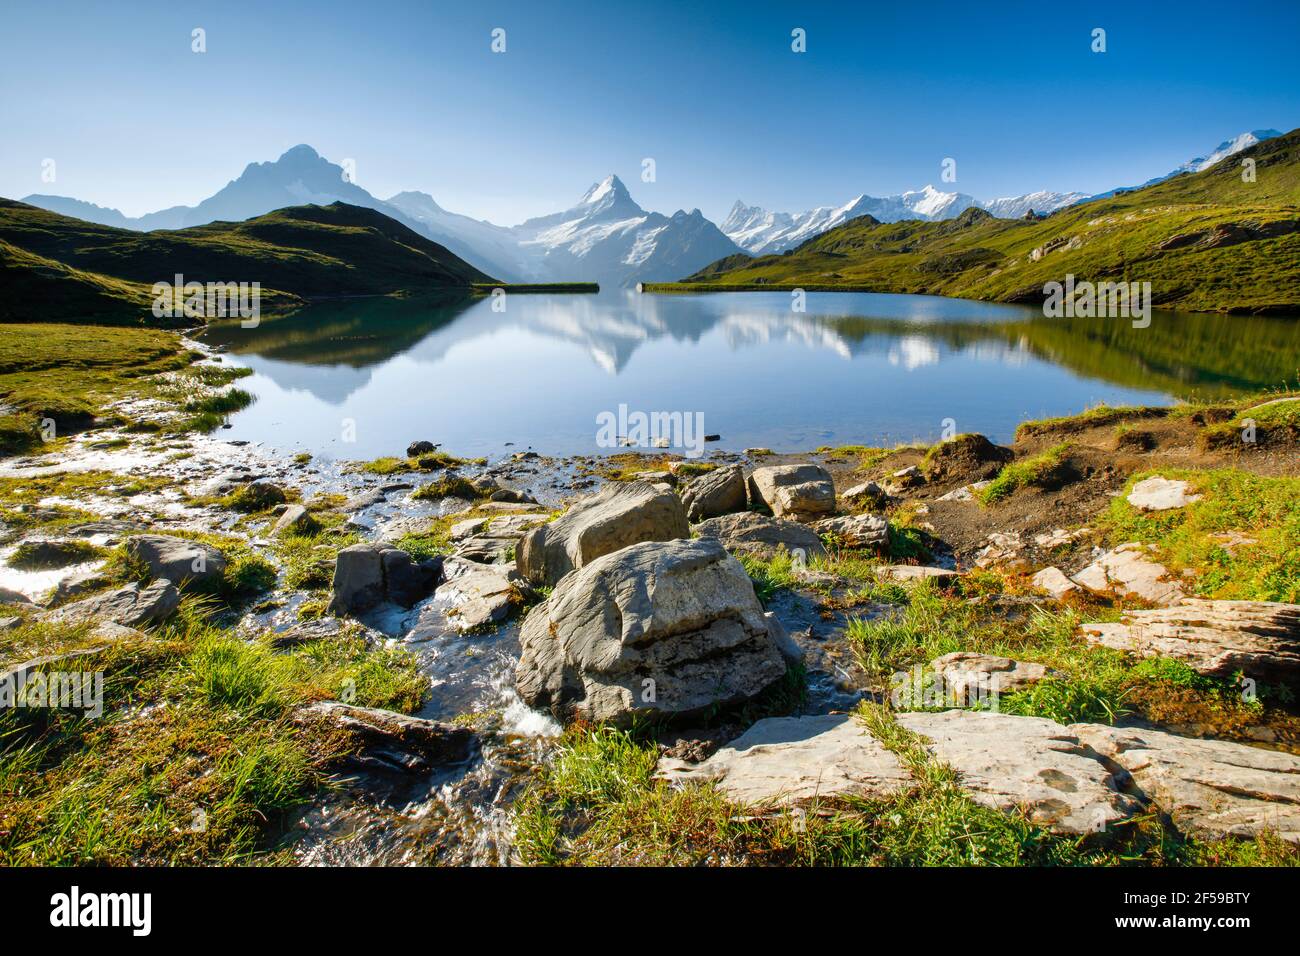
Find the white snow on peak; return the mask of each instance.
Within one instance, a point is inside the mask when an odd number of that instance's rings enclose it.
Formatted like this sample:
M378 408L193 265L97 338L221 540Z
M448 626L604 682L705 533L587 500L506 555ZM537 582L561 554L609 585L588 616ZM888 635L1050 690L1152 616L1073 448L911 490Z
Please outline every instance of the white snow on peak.
M1179 167L1175 172L1199 172L1209 168L1224 159L1268 139L1281 135L1279 131L1270 129L1244 132L1229 140L1223 142L1207 156L1193 159Z

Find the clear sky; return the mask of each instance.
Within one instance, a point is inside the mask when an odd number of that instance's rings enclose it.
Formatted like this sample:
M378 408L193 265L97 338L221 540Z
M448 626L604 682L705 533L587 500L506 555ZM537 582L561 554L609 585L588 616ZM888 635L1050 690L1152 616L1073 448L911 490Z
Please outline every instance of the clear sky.
M665 212L696 207L720 220L735 199L786 211L934 185L988 198L1042 189L1098 191L1155 176L1247 129L1300 127L1300 1L1139 2L709 3L700 2L444 3L391 0L291 2L4 2L0 25L0 195L16 198L35 192L69 195L136 214L205 199L253 162L272 159L299 142L334 160L355 159L358 183L382 199L403 188L427 191L448 209L507 224L570 206L592 182L616 171L644 207ZM191 52L191 30L206 30L207 53ZM956 159L957 182L940 182L941 162ZM807 53L791 52L793 28L806 30ZM641 182L641 161L655 159L657 181ZM490 32L505 29L506 52L492 53ZM1090 51L1096 27L1106 29L1106 53ZM56 182L41 182L42 160L55 159Z

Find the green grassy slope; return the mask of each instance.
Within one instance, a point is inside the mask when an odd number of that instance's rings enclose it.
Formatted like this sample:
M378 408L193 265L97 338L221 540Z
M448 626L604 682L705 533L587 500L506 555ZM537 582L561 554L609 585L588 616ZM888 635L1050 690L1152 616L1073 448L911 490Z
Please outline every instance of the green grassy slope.
M144 321L152 324L150 287L156 282L171 282L178 272L188 282L260 282L264 310L274 310L306 299L420 293L471 287L492 280L441 246L376 211L340 203L286 208L240 223L219 222L184 230L141 233L83 222L10 200L0 199L0 265L9 287L29 293L11 296L0 308L0 317L11 322L78 319L111 322Z
M995 219L981 210L969 209L956 219L939 222L907 221L885 224L864 216L814 238L785 254L759 257L736 256L714 263L679 283L648 285L649 291L676 291L774 288L841 289L937 294L995 301L1040 302L1044 283L1063 280L1066 274L1093 281L1150 281L1155 305L1188 310L1300 314L1300 134L1299 130L1257 145L1201 173L1182 175L1162 183L1072 207L1037 221ZM1255 159L1256 182L1242 182L1242 159Z

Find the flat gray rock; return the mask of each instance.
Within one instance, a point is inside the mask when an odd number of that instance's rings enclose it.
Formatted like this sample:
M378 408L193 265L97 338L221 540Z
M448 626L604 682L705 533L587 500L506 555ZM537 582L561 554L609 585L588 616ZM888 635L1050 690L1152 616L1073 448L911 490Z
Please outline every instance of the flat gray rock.
M1188 495L1189 486L1186 481L1168 479L1158 476L1154 476L1135 483L1126 499L1131 506L1143 511L1161 511L1184 507L1188 504L1200 500L1201 495Z
M1143 798L1167 813L1181 831L1202 837L1249 837L1268 829L1289 842L1300 843L1300 757L1235 742L1187 738L1157 731L1125 729L1087 724L1068 727L1092 748L1130 773L1133 785Z
M660 759L656 775L674 784L713 782L728 799L741 806L785 806L821 798L889 796L911 785L911 777L893 753L876 740L859 720L847 715L770 718L758 721L747 731L698 765L670 758Z
M1091 643L1147 657L1166 657L1183 661L1204 675L1228 678L1239 671L1248 677L1261 681L1294 682L1300 675L1300 605L1258 601L1221 601L1186 599L1168 608L1126 611L1120 622L1082 624L1079 632Z
M1078 584L1095 593L1106 595L1112 593L1137 596L1159 605L1175 604L1186 595L1177 581L1168 580L1168 571L1164 566L1150 559L1150 550L1139 543L1126 543L1104 554L1071 578Z
M989 697L1021 690L1051 675L1051 670L1042 664L1019 661L999 656L970 652L954 652L934 659L930 666L943 682L946 693L956 700L969 703Z
M1043 718L1012 716L984 711L952 710L935 713L897 713L898 723L930 741L928 749L938 759L957 771L959 782L975 802L1003 811L1023 810L1030 821L1059 833L1080 834L1103 831L1114 823L1127 819L1142 808L1138 800L1122 792L1122 781L1073 730Z
M99 621L105 621L134 628L163 621L175 611L181 601L177 587L166 579L156 579L144 588L135 583L72 603L40 615L41 620L71 624Z
M938 567L915 565L893 565L876 568L875 573L881 579L898 583L903 583L927 579L932 580L941 586L953 583L961 577L961 573L957 571Z

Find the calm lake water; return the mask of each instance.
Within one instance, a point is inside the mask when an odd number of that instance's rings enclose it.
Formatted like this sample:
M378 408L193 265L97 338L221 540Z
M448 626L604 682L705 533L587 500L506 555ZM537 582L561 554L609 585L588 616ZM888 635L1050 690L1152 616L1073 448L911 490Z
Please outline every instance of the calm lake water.
M1040 309L921 296L851 293L811 293L804 313L793 312L788 292L658 296L619 291L594 295L510 295L500 313L488 299L362 300L317 305L249 330L234 324L213 325L203 337L255 372L240 383L259 399L221 435L340 459L402 454L409 441L428 438L454 454L478 456L532 448L547 454L599 453L597 415L618 410L703 413L704 431L722 436L711 448L801 451L829 444L877 444L937 440L949 418L957 428L1007 442L1024 419L1075 413L1100 402L1162 404L1193 396L1220 397L1294 381L1300 364L1300 320L1154 312L1150 328L1134 329L1128 320L1045 319Z

